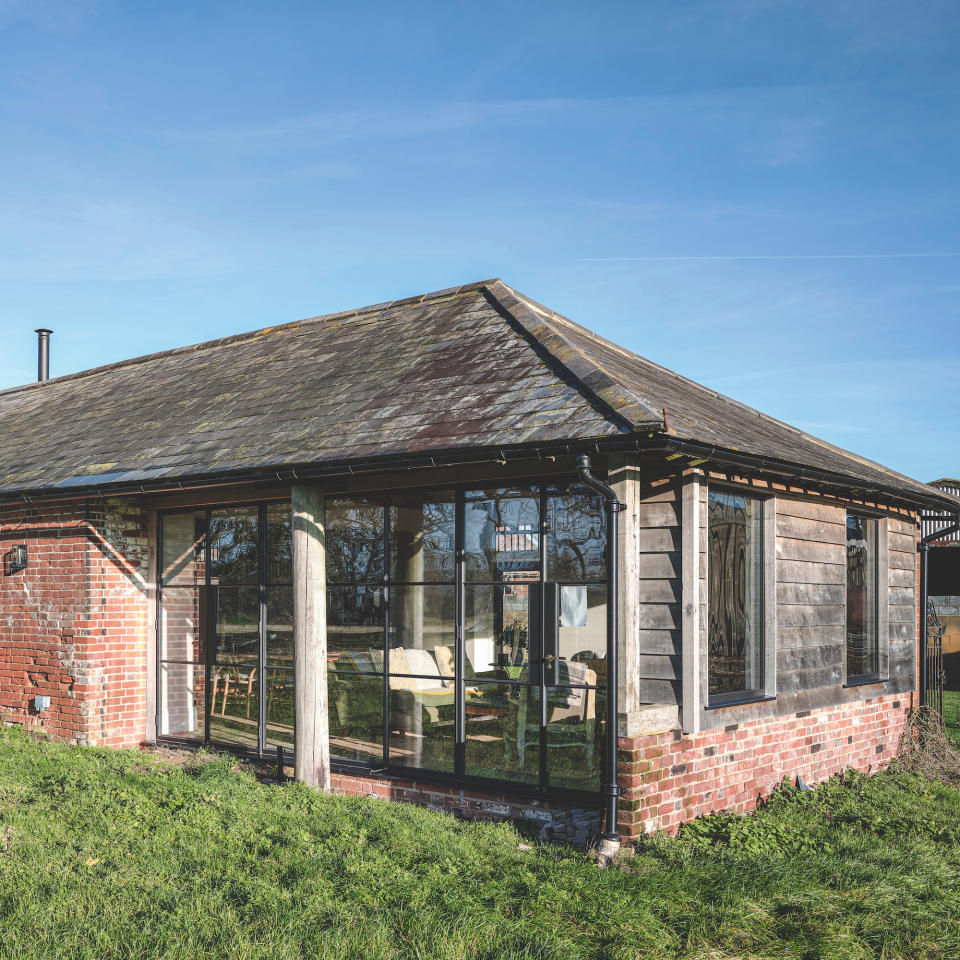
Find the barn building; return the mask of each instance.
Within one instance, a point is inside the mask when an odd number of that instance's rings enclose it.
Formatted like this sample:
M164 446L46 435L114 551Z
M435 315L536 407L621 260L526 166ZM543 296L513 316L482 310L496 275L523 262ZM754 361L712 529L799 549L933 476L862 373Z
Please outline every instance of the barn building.
M81 745L210 744L262 758L282 754L301 780L324 788L425 803L471 817L507 817L541 824L543 835L577 840L600 829L629 838L719 809L747 810L786 776L816 782L846 767L875 770L890 761L918 690L918 517L924 509L957 516L960 499L803 433L631 353L494 280L241 334L0 392L0 708L3 718Z

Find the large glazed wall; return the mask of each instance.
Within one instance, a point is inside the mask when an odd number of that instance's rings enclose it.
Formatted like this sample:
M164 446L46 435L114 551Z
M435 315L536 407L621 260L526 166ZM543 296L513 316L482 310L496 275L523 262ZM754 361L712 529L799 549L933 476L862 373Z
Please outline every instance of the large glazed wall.
M26 569L13 573L6 562L0 582L0 710L3 721L41 727L53 735L77 743L119 746L141 743L146 736L147 634L149 547L145 514L132 500L116 499L54 506L19 506L0 509L0 551L5 559L14 545L27 545L29 562ZM38 713L33 707L35 696L50 696L51 707Z

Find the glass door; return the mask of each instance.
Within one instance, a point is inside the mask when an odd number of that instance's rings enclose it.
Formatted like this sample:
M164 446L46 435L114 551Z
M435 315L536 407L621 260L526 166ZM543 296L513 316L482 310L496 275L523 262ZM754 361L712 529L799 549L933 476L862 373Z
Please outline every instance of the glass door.
M463 501L463 628L462 675L463 773L468 776L535 784L541 781L542 675L542 579L543 569L540 498L534 490L520 489L466 490Z
M293 638L290 512L287 504L260 504L249 506L166 514L161 517L161 553L157 735L215 743L262 754L278 745L293 749Z

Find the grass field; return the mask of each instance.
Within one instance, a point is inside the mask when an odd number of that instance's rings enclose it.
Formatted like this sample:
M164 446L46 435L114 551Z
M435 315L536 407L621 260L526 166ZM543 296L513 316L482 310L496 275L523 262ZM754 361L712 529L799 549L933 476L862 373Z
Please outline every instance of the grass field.
M0 731L0 956L7 958L347 958L758 958L951 958L960 956L960 791L903 773L837 778L812 793L782 792L754 816L702 819L677 838L657 838L629 861L603 872L573 849L521 846L511 826L468 823L410 806L366 799L325 797L295 785L266 785L228 759L199 756L185 764L147 754L72 748L30 739L14 729Z
M946 732L948 737L954 745L960 748L960 691L945 691L943 697L943 713Z

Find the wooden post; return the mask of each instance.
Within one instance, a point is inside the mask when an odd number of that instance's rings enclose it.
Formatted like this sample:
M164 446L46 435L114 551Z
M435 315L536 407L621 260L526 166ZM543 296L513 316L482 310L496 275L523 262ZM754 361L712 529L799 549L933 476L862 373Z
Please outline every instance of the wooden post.
M618 594L619 606L618 615L620 651L619 662L619 736L631 736L631 718L641 708L639 652L640 609L639 545L638 509L640 490L637 458L631 455L615 455L608 459L608 481L617 494L617 498L626 508L620 515L619 571L620 581Z
M697 474L685 479L682 489L682 540L681 545L682 591L682 694L681 719L683 732L689 734L699 732L703 682L702 671L705 665L701 656L700 589L700 532L701 526L700 505L700 482Z
M293 553L293 588L295 695L295 776L297 780L325 791L330 790L329 723L326 663L327 657L325 549L325 507L323 490L314 485L294 485L291 494Z

